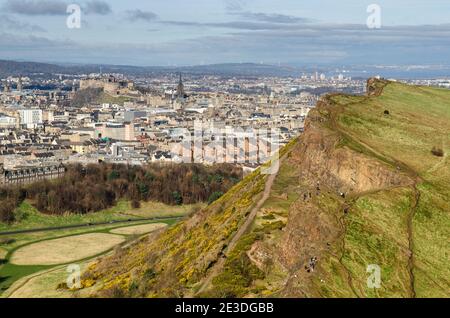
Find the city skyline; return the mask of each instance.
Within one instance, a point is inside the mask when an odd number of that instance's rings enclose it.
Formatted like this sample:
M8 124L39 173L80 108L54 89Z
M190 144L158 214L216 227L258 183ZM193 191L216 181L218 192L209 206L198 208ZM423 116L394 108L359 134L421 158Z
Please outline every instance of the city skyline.
M151 3L140 1L134 1L125 4L117 0L107 1L94 0L82 1L44 0L0 0L0 59L12 59L41 62L122 64L139 66L150 65L171 66L250 62L301 66L310 64L321 65L348 64L447 64L447 57L450 52L449 38L450 22L445 13L450 9L450 3L439 0L429 1L425 3L417 1L376 1L381 9L381 28L371 29L365 23L371 13L366 10L374 1L358 1L352 0L337 4L327 0L312 2L283 0L276 7L272 1L219 0L207 1L185 1L175 0ZM65 23L69 14L65 11L70 3L78 3L81 8L81 28L69 29Z

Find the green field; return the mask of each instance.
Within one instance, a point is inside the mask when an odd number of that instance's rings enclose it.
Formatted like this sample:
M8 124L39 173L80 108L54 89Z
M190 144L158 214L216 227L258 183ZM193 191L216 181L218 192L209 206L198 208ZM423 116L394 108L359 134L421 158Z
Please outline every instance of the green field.
M5 291L14 283L41 272L45 272L58 267L57 265L16 265L9 262L17 250L42 242L50 242L54 239L66 238L70 244L70 238L83 234L108 233L114 229L125 229L129 227L132 229L136 226L148 226L153 223L165 223L169 225L176 223L176 219L152 221L132 221L139 218L166 217L183 217L201 208L203 204L178 206L174 207L155 202L142 202L140 208L132 209L128 201L120 201L117 206L107 210L86 215L80 215L68 214L64 216L54 216L41 214L28 202L24 201L16 211L18 218L17 222L13 224L6 224L0 223L0 231L7 231L61 226L113 221L128 221L124 223L120 223L95 226L88 226L77 228L0 236L0 294ZM34 289L40 289L35 282L32 288L26 285L27 297L32 295ZM124 230L125 243L135 240L139 235L127 235ZM78 260L77 263L84 263L106 252L102 252L98 255L91 257L86 260ZM38 280L45 284L46 276L42 275ZM56 290L49 293L57 294ZM150 232L149 229L142 234Z
M36 273L54 268L57 265L16 265L11 263L10 260L16 251L24 247L30 246L36 243L47 241L54 239L67 238L84 234L95 233L109 233L113 229L121 229L125 226L130 227L143 224L149 224L149 221L142 221L138 222L131 222L126 225L122 224L89 227L89 228L76 229L26 234L22 234L14 236L15 242L8 245L1 245L7 252L4 263L0 267L0 297L2 292L5 292L13 283L22 278ZM177 220L158 220L150 223L159 223L163 222L169 225L175 224ZM126 236L126 240L125 243L136 239L136 236ZM77 263L85 262L96 257L90 257L85 260L78 260ZM97 255L97 257L105 253L103 252Z
M95 223L115 221L120 221L139 218L166 217L176 217L186 215L202 207L204 204L175 206L171 206L155 202L142 202L140 208L136 209L132 209L129 201L121 201L115 206L107 210L86 214L80 214L68 213L62 216L47 215L39 212L26 200L16 209L15 214L17 219L15 223L11 224L0 223L0 232L38 228L53 227L91 223Z

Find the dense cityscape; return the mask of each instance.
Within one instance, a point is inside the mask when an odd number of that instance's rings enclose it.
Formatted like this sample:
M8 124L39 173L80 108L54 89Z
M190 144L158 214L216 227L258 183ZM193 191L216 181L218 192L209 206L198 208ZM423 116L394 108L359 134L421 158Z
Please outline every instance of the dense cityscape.
M0 107L0 163L2 167L2 183L19 183L41 178L51 178L60 176L64 164L75 163L85 164L102 162L140 165L151 162L166 163L193 162L207 164L226 162L236 164L251 172L272 155L267 138L255 139L252 146L247 147L249 152L261 153L237 159L234 154L240 149L233 141L218 143L219 135L231 127L251 131L255 136L258 129L278 129L277 149L302 132L306 116L322 96L330 92L341 92L353 94L365 94L365 80L346 77L341 74L327 77L324 73L315 72L294 77L253 77L209 75L196 75L173 73L150 77L95 73L87 74L55 74L44 76L33 74L26 76L9 76L1 80ZM186 143L194 134L195 122L203 127L201 149L198 153ZM443 87L450 87L450 81L444 79L426 80L407 80L413 84Z
M233 153L238 150L232 142L207 147L219 133L229 127L239 127L244 130L279 129L279 146L284 144L302 132L305 119L309 111L323 94L334 91L362 94L365 89L365 82L338 75L330 78L316 72L309 75L303 74L296 78L267 77L253 78L214 76L192 76L175 73L152 78L138 77L128 78L121 74L91 74L81 75L57 74L52 78L41 79L35 76L8 77L2 80L2 90L0 97L1 160L6 178L4 182L18 182L34 170L37 175L40 167L56 169L62 164L107 162L139 165L151 162L185 162L187 149L182 153L183 140L192 136L195 122L200 122L203 127L215 127L209 134L203 133L202 153L194 158L195 162L209 164L223 161L219 153ZM266 144L258 139L252 143L264 156L233 162L252 170L271 156Z

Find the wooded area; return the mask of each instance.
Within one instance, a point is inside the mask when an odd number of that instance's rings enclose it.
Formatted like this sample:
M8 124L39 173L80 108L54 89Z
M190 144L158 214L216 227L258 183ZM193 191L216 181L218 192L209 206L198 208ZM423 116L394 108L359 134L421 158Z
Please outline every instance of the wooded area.
M67 167L67 172L63 178L55 180L45 180L22 186L5 188L0 189L0 222L14 222L14 211L23 200L29 199L40 212L58 215L68 212L79 213L83 214L102 210L114 206L119 198L129 200L135 205L142 201L157 201L172 205L191 204L199 202L211 202L217 198L242 179L242 169L231 165L223 164L210 167L193 164L185 164L134 166L110 164L86 165L72 165Z

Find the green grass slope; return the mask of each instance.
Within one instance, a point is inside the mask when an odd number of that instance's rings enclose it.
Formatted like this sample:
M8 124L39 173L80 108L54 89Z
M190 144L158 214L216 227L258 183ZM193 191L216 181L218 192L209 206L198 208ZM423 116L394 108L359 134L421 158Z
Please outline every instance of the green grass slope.
M375 261L385 258L381 263L387 264L384 275L386 284L394 284L391 288L386 287L387 295L398 296L414 295L418 297L448 297L450 292L450 259L448 243L450 235L450 167L448 160L448 154L450 150L450 91L436 88L409 86L397 83L390 83L385 86L381 95L359 102L345 104L344 110L338 117L339 128L352 136L355 142L370 147L388 159L408 168L411 174L416 176L416 189L404 189L393 191L387 191L359 198L356 203L357 213L351 215L349 222L352 226L360 222L367 222L365 229L373 234L365 239L354 240L354 235L364 231L355 229L348 232L348 241L362 245L354 248L347 245L349 252L346 256L351 267L357 265L348 258L358 251L370 252L372 248L361 244L369 244L371 239L378 236L378 258L375 250L370 253ZM410 247L412 251L412 281L409 293L398 293L404 286L406 275L400 268L394 269L405 262L405 250L408 226L410 226ZM433 148L443 149L444 157L436 156L431 153ZM408 211L414 203L416 195L418 201L412 212ZM386 109L390 115L383 115ZM363 277L361 269L358 277ZM368 295L362 291L359 295Z

